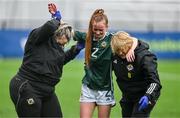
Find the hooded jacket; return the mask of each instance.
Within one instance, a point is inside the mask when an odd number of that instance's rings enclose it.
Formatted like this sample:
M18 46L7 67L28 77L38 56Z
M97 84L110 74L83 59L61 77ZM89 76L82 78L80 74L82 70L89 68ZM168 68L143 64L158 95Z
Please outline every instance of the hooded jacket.
M43 83L49 85L53 87L60 81L60 77L62 76L63 66L64 65L71 60L75 58L75 56L81 51L76 49L76 46L73 46L67 51L65 53L63 47L58 44L55 40L54 36L54 32L59 28L60 22L54 19L53 19L49 21L48 21L43 25L42 26L31 31L31 33L29 34L27 42L26 42L24 54L23 61L18 73L18 76L24 79L31 80L29 81Z

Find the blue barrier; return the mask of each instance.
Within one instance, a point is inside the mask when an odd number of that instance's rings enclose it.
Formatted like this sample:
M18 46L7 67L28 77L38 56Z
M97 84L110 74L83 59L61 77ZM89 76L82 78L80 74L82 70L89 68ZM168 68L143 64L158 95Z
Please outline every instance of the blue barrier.
M13 30L1 30L0 33L0 57L19 57L23 56L23 53L24 45L27 39L27 37L29 33L29 31Z
M146 41L150 46L150 50L155 53L158 57L159 58L176 59L180 59L180 32L151 32L147 33L139 32L138 33L132 32L133 33L129 33L133 36L138 38L138 39Z
M165 58L170 59L168 58L175 59L180 59L180 32L158 32L154 33L152 32L148 33L144 32L130 32L131 35L147 42L150 46L150 50L152 50L158 57L159 58ZM30 31L28 30L0 30L0 57L22 57L23 55L23 51L25 43L27 39L27 37ZM84 56L84 49L78 56L78 58L83 58Z

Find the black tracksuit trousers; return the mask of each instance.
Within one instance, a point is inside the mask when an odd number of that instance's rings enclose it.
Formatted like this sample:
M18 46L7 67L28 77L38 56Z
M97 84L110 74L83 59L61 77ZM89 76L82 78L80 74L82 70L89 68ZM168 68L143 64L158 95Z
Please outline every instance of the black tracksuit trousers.
M62 117L62 113L61 109L60 104L56 95L55 92L50 93L52 94L45 95L42 94L42 90L41 92L37 92L32 86L32 85L29 80L23 79L18 78L18 76L14 76L16 77L13 77L10 83L10 95L13 102L15 106L16 111L19 117Z
M130 101L123 98L120 100L120 104L122 111L121 110L122 114L122 117L125 118L131 118L129 117L136 118L142 117L144 118L148 118L150 116L150 112L151 112L155 104L156 103L149 104L147 108L140 111L138 110L139 106L139 102L138 104L139 101Z

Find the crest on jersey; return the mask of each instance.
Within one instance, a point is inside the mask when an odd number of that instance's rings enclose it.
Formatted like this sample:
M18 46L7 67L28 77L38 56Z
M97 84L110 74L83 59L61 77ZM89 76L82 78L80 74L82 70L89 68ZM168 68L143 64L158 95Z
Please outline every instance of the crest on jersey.
M27 103L30 105L34 104L35 102L33 98L29 98L28 100L27 98Z
M104 49L107 45L107 44L104 40L101 44L101 45Z
M129 71L130 71L134 69L134 68L132 64L131 64L127 65L128 72Z

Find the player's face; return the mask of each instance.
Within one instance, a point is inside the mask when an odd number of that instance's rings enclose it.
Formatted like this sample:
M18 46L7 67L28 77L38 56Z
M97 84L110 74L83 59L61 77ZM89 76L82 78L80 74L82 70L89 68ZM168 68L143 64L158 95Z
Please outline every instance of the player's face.
M64 45L68 43L68 40L64 34L63 36L59 37L56 38L57 43L64 47Z
M92 29L94 36L95 39L99 39L103 38L107 30L107 26L105 22L105 20L103 20L99 22L95 22L95 20L92 26Z

